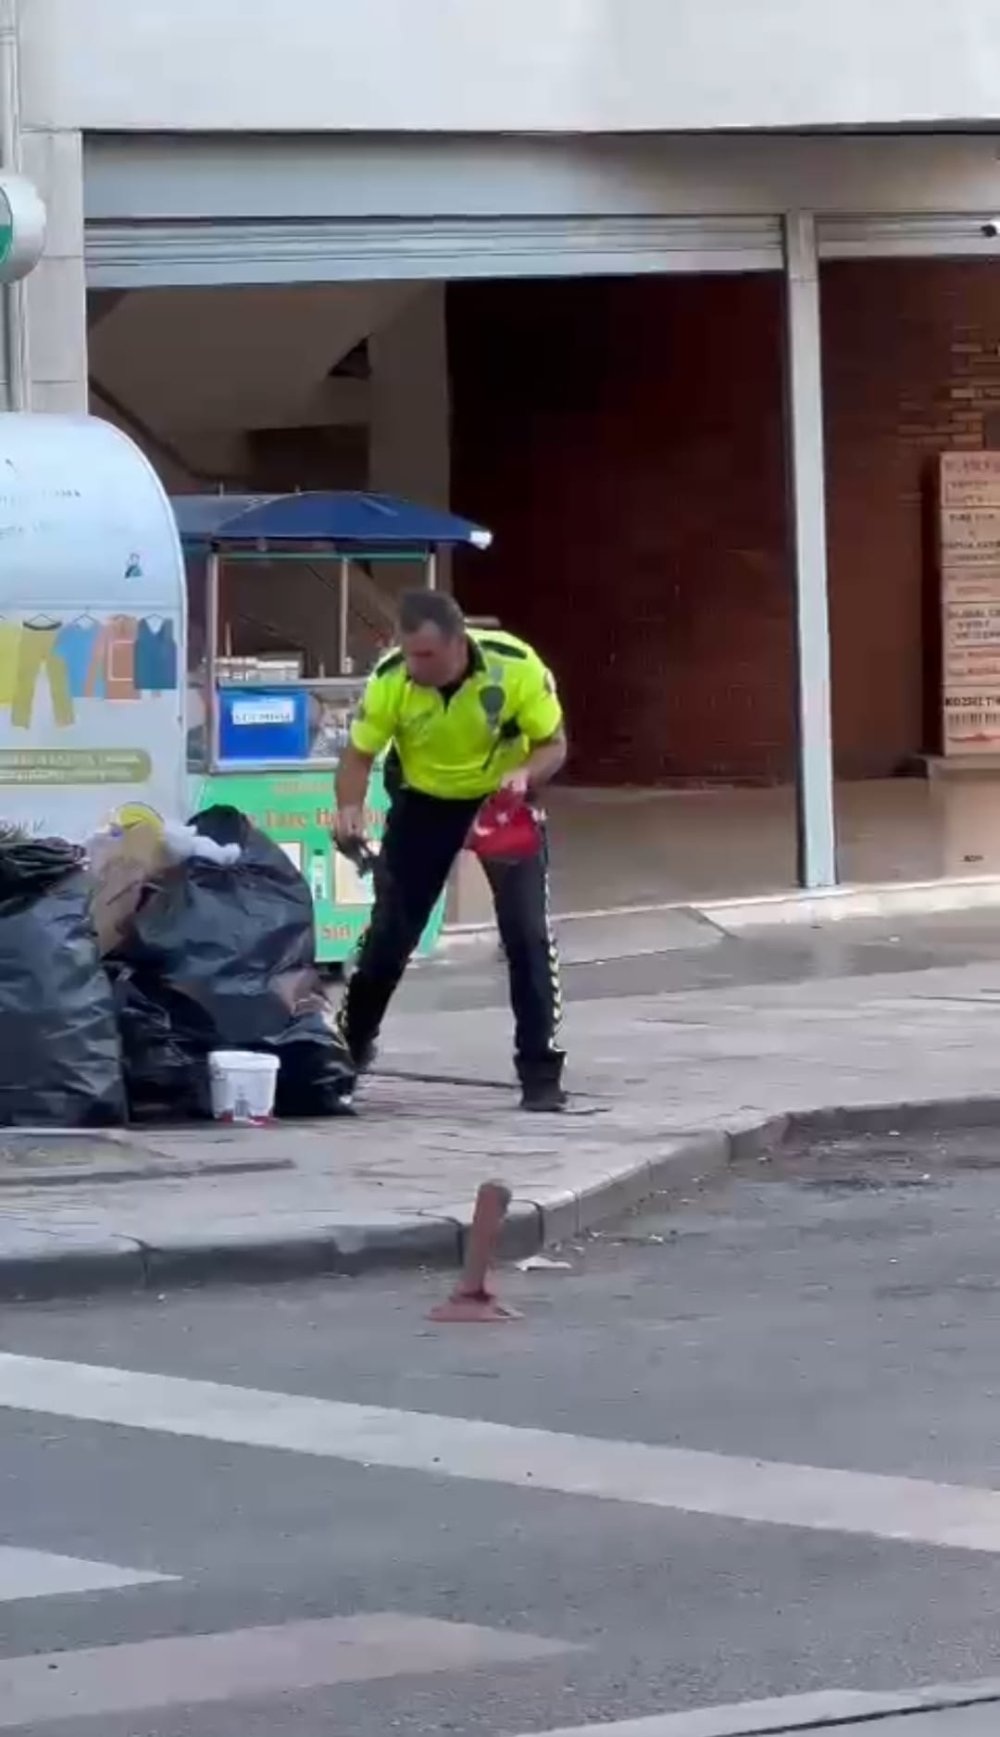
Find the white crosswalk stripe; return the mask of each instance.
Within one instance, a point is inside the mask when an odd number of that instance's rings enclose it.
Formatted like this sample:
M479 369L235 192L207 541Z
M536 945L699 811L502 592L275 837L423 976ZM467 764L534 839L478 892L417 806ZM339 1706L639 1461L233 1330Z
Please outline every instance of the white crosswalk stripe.
M0 1660L0 1729L24 1728L35 1723L255 1699L398 1676L470 1671L494 1665L534 1662L573 1650L565 1643L524 1634L395 1613L375 1613L205 1635L189 1635L51 1654Z
M725 1518L993 1553L1000 1552L1000 1491L883 1475L788 1464L509 1426L475 1420L331 1401L102 1367L0 1353L0 1407L231 1444L280 1450L342 1461Z
M0 1602L14 1602L18 1600L116 1590L168 1581L174 1577L146 1571L137 1571L115 1565L11 1546L0 1546Z
M894 1715L899 1715L908 1737L935 1737L937 1711L944 1717L960 1718L960 1710L978 1708L992 1715L991 1734L1000 1729L1000 1682L993 1680L968 1685L947 1685L906 1692L870 1692L827 1690L801 1695L667 1713L619 1722L602 1722L539 1733L535 1737L771 1737L798 1732L826 1732L832 1737L860 1737L861 1730L880 1734L899 1729Z

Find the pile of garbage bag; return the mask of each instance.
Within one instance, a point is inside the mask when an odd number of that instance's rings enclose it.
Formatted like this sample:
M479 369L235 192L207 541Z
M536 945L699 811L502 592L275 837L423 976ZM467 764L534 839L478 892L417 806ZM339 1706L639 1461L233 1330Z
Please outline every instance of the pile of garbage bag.
M83 852L58 839L34 838L14 828L0 829L0 1125L83 1128L120 1124L127 1114L114 995L101 958L91 916L92 887Z
M216 1050L248 1050L274 1055L279 1063L275 1112L282 1117L321 1117L347 1110L354 1076L317 971L312 900L307 883L286 854L235 809L219 806L198 815L190 827L170 829L151 852L131 841L126 865L114 841L105 840L88 854L59 840L39 840L0 827L0 1125L83 1127L134 1121L187 1121L210 1116L209 1055Z
M309 886L284 852L235 809L221 806L206 810L193 821L193 836L208 848L193 847L185 859L167 868L147 891L113 957L127 1096L133 1119L198 1116L209 1113L208 1056L214 1050L249 1050L275 1055L279 1061L276 1107L278 1117L317 1117L340 1113L351 1093L353 1073L338 1035L316 966L313 908Z

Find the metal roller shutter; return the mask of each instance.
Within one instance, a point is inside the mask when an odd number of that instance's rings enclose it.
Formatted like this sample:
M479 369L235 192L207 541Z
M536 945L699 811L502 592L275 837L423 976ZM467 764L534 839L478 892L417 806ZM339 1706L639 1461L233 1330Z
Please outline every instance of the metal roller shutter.
M1000 223L997 213L984 212L980 214L822 218L817 224L817 235L820 257L831 260L878 258L962 257L1000 258L1000 239L988 229Z
M778 218L574 217L399 218L231 221L227 220L90 220L85 234L88 286L97 289L351 281L622 275L641 273L742 273L782 270L781 230Z

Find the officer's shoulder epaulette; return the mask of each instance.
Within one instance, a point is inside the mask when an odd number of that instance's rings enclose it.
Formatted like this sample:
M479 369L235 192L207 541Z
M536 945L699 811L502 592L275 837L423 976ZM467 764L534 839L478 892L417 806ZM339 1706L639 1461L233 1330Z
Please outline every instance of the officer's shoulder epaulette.
M520 660L525 660L529 654L527 648L515 641L484 636L478 639L478 643L483 650L504 657Z
M402 665L404 660L404 653L397 648L388 653L376 663L373 673L377 678L391 673Z

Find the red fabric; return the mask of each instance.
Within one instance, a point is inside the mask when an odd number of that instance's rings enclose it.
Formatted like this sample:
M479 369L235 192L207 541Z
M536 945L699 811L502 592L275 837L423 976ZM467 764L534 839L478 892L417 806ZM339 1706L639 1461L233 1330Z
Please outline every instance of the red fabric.
M514 858L531 857L540 849L542 836L539 818L531 805L520 798L501 791L485 801L476 818L468 838L468 848L480 858L497 857Z

